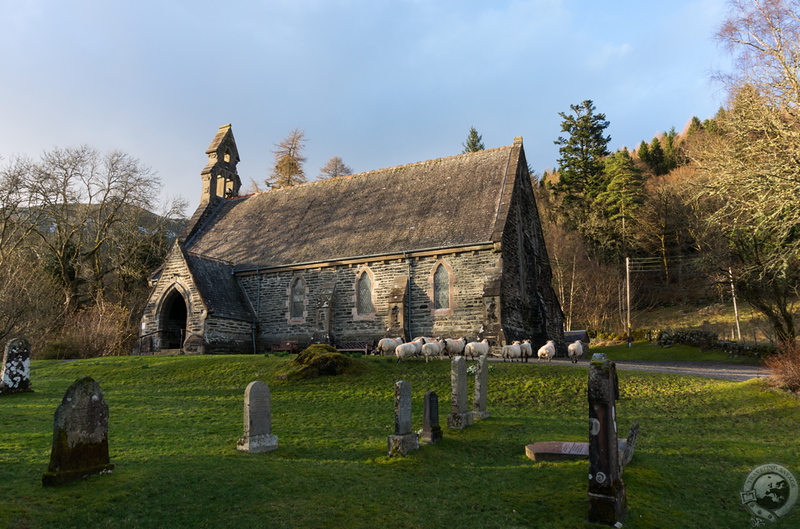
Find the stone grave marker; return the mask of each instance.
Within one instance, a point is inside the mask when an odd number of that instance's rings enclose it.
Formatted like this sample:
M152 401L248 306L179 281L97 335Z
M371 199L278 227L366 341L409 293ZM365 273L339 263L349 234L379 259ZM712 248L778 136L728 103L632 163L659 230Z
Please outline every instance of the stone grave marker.
M438 396L434 391L429 391L424 394L423 413L423 426L421 438L425 443L434 444L442 438L442 430L439 424Z
M583 442L567 442L545 441L530 444L525 447L527 457L535 461L555 461L581 459L588 459L589 455L589 443ZM632 459L638 437L639 427L638 423L632 423L627 440L618 440L619 463L621 467L626 466Z
M419 448L419 438L418 434L412 431L412 414L411 383L404 381L399 381L395 383L395 426L394 435L389 436L387 442L388 453L389 457L398 455L405 456L408 452Z
M617 376L615 363L609 361L604 353L593 355L589 370L588 396L589 406L589 480L588 497L589 501L588 522L614 525L622 522L627 510L625 484L621 478L620 456L617 435L616 408L615 403L619 396Z
M473 417L471 412L467 411L467 374L466 361L463 356L456 356L451 363L451 412L447 417L447 424L450 429L463 429L473 423Z
M50 462L47 470L42 477L42 485L47 486L56 486L88 476L110 472L114 465L110 464L108 442L108 429L109 411L99 384L90 377L84 377L71 384L55 413L52 450Z
M32 392L30 380L30 344L25 338L16 338L11 340L7 343L0 367L0 395L23 392Z
M486 355L482 355L478 359L476 367L473 408L472 416L475 421L489 417L490 413L487 409L488 364Z
M272 434L271 427L271 393L268 385L261 381L253 381L246 388L244 396L244 436L237 441L237 449L249 453L262 453L278 449L278 437Z

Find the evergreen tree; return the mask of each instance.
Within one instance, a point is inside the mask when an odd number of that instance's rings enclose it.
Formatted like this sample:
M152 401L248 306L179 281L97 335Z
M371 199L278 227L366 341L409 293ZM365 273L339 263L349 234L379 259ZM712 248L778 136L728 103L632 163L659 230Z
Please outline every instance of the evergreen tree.
M651 159L649 146L646 141L642 140L637 151L638 158L647 165L650 166L651 164Z
M279 143L276 150L272 151L275 155L275 164L269 177L265 180L265 184L269 187L274 188L282 188L304 183L307 181L302 165L307 160L302 155L305 145L305 133L299 129L294 129L290 134Z
M665 174L668 173L676 168L680 165L680 158L677 147L677 134L673 126L665 135L663 140L664 166Z
M478 134L477 130L473 127L471 127L467 138L466 143L461 143L464 148L462 152L463 154L480 151L486 149L482 141L482 136Z
M665 165L665 154L658 137L654 137L651 142L649 150L650 152L650 160L649 164L654 174L659 175L666 174Z
M630 155L627 149L623 149L605 158L605 170L609 183L605 191L599 194L596 203L603 206L610 221L619 221L622 229L623 239L628 238L631 220L635 218L637 209L644 203L644 182L642 173Z
M554 190L564 194L565 205L578 204L588 205L605 187L603 158L609 154L607 147L611 136L604 136L605 129L610 125L603 114L595 114L595 107L590 99L578 105L570 105L573 114L558 113L563 119L562 132L567 133L568 137L561 136L554 143L560 146L559 151L561 156L558 160L560 179Z

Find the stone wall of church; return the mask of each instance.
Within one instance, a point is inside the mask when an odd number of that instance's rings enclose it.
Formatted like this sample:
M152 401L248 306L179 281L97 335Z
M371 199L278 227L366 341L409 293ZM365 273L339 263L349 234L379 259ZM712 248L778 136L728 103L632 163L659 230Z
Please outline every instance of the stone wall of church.
M251 354L255 353L252 342L253 332L251 323L242 321L215 317L208 317L206 321L204 337L205 341L205 354Z
M142 316L140 334L143 353L162 350L162 328L163 322L159 321L158 312L167 295L174 289L180 293L187 306L187 328L189 334L202 335L204 331L205 315L205 306L195 284L191 279L191 274L180 250L176 245L170 252L157 281L152 290Z
M335 284L331 317L331 332L336 343L351 340L377 340L385 336L388 325L389 294L396 276L411 275L410 331L413 336L475 337L482 324L483 312L482 294L486 270L498 265L499 255L490 249L410 258L410 263L404 259L383 260L321 268L264 272L260 275L244 275L239 278L242 288L258 314L261 348L286 340L298 340L303 345L308 344L317 327L317 307L325 285ZM447 268L451 285L448 309L433 310L433 271L439 264ZM357 314L356 283L360 274L368 274L372 284L372 302L374 313ZM298 280L305 284L304 310L301 318L290 318L291 285Z

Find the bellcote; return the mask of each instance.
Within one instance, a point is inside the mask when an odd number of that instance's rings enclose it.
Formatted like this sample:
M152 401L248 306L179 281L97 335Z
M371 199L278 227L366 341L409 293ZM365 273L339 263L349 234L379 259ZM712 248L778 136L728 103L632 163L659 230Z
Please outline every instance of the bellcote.
M201 198L201 203L208 203L217 202L226 198L238 196L241 185L241 181L236 167L240 159L230 124L220 127L206 152L208 156L208 161L201 174L203 184Z

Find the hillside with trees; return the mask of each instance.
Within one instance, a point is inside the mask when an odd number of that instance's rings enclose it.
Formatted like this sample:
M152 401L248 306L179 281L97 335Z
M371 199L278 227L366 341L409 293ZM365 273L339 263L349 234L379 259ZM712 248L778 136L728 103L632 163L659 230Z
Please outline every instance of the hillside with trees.
M624 311L625 258L630 258L635 308L639 311L658 306L692 303L712 303L730 295L732 284L738 296L758 311L769 324L768 338L778 345L795 344L798 293L800 286L800 211L795 203L800 189L800 121L800 79L796 65L800 60L800 1L732 2L730 14L715 36L734 57L735 70L718 74L728 93L727 101L714 117L703 121L693 116L679 134L674 128L651 139L643 139L635 150L606 151L608 122L589 100L571 107L571 113L561 113L563 135L557 139L561 154L556 171L544 173L534 184L547 232L555 284L563 304L567 327L616 332L623 331Z

